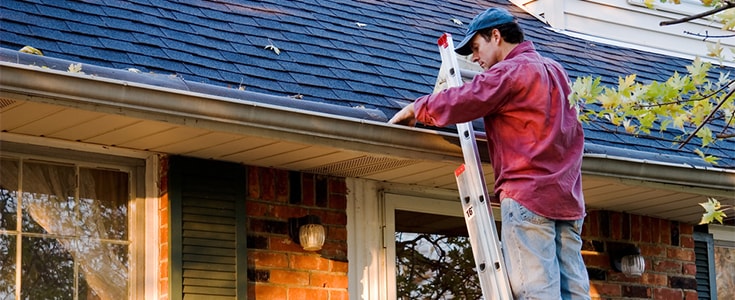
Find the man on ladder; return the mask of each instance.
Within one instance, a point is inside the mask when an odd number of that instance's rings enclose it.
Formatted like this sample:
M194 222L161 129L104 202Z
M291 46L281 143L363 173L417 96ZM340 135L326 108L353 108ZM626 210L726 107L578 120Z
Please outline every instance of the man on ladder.
M464 39L455 50L459 55L468 55L485 70L468 83L418 98L399 112L388 122L413 126L417 121L433 126L465 123L483 117L495 179L495 193L501 201L503 255L514 299L589 299L589 280L581 254L581 231L585 212L581 181L581 167L584 139L582 126L578 120L576 109L566 100L571 90L568 76L560 64L538 54L530 41L524 41L523 32L513 16L504 9L490 8L475 17L469 25Z

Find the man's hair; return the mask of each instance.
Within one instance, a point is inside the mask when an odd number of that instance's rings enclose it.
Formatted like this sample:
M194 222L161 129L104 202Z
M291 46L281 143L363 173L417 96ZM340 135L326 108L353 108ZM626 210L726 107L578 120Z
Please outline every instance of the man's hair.
M502 38L509 43L516 44L520 43L524 41L524 34L522 29L517 22L511 22L509 23L501 24L496 27L483 29L477 32L484 38L489 41L491 36L492 29L498 29Z

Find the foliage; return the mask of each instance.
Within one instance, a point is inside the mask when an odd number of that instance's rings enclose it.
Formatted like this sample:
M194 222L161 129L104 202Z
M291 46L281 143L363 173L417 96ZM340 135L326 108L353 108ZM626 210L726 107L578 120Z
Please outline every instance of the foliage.
M699 224L708 224L713 223L716 219L721 225L723 222L723 218L727 217L724 210L728 209L733 210L732 206L724 209L718 200L710 197L707 202L701 203L700 204L705 210L705 211Z
M727 73L720 72L718 79L707 77L712 65L697 58L687 68L688 74L680 74L676 72L664 82L653 81L645 84L636 81L636 74L619 77L617 87L605 87L601 85L601 78L589 76L576 79L573 85L573 91L569 98L570 105L579 107L579 119L585 123L608 122L623 128L626 133L636 135L652 135L651 131L667 132L671 128L679 130L680 134L674 140L679 142L681 148L695 137L700 139L700 145L703 149L718 140L735 137L731 127L735 126L735 101L732 96L735 91L735 80ZM660 22L661 26L682 23L701 18L710 18L723 24L722 30L735 30L735 0L700 0L705 5L713 8L704 12L676 20ZM700 224L708 224L717 221L722 223L727 209L733 210L732 206L724 209L716 199L710 197L708 201L700 204L705 210ZM722 46L719 40L715 43L707 43L708 56L718 59L721 65L725 59ZM708 155L701 149L694 149L695 153L710 164L717 164L718 157ZM680 4L680 0L645 0L643 4L653 9L655 2ZM730 52L735 56L735 48L730 48ZM704 35L704 42L712 36ZM719 128L715 124L724 124Z
M735 102L732 95L735 90L735 79L730 78L730 74L721 74L718 79L710 79L707 75L712 65L697 58L687 68L689 74L680 74L676 72L664 82L653 81L646 84L636 81L636 74L619 77L617 87L602 86L600 77L592 78L592 76L577 78L572 85L572 93L569 98L570 105L579 107L580 120L589 123L610 123L623 128L625 132L637 136L644 135L653 136L652 131L665 132L675 128L680 133L674 140L682 140L680 147L687 143L695 136L699 138L701 147L706 147L717 140L735 136L729 128L735 124ZM696 153L711 164L717 164L718 157L705 155L704 151L697 149ZM725 125L722 129L712 125L713 120L721 120Z
M397 299L482 299L482 294L468 237L457 237L435 234L422 234L396 233L396 275Z

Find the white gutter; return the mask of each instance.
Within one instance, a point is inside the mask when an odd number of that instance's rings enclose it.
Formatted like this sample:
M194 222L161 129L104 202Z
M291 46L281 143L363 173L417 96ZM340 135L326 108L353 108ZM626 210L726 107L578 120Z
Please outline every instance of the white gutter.
M0 98L15 99L46 103L178 124L303 143L319 145L380 155L385 155L414 160L461 162L462 156L456 133L452 133L387 124L383 121L377 121L344 117L337 115L273 105L262 102L272 98L283 98L253 93L246 94L261 102L211 95L155 86L147 84L54 70L0 61ZM583 173L614 178L631 179L689 187L706 188L730 197L735 196L735 170L698 167L595 153L585 153L583 167ZM486 149L484 135L480 135L480 148Z

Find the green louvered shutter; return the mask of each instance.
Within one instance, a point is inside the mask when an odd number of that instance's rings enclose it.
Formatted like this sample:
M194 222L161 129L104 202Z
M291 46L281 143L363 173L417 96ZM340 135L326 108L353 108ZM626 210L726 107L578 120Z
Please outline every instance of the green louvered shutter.
M698 299L702 299L717 300L717 293L715 280L714 259L714 243L712 235L695 231L693 236L695 243L695 253L696 275Z
M244 166L236 164L180 157L172 157L170 162L169 195L171 202L171 244L171 298L187 300L206 299L210 300L227 299L245 299L247 293L245 211L246 172Z

